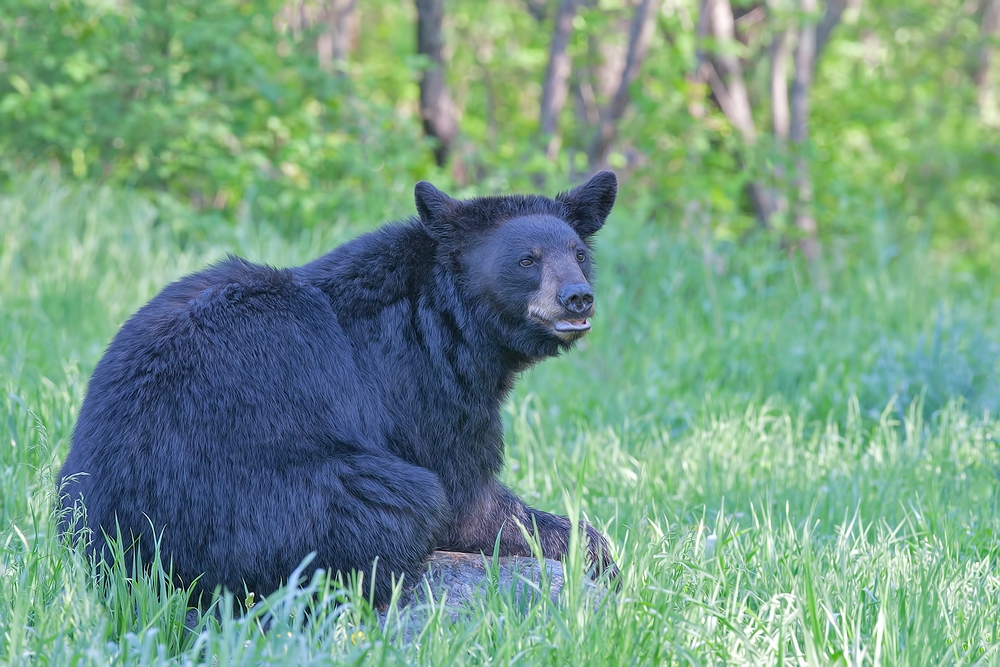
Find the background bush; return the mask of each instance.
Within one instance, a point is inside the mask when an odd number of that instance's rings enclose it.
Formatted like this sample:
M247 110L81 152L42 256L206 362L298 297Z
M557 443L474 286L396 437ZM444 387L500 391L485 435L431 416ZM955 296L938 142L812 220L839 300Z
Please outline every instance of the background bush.
M355 3L356 33L346 59L321 67L314 48L322 23L292 31L287 15L325 4L273 0L165 1L10 0L0 10L0 171L9 185L11 176L38 165L74 178L135 188L231 223L248 208L290 234L318 225L366 222L404 213L395 203L421 177L461 191L536 187L549 176L560 186L590 168L585 154L594 134L593 114L602 115L628 40L629 0L579 3L568 45L572 87L595 95L591 109L574 92L559 116L558 149L548 158L538 130L538 110L557 5L553 0L450 0L445 5L446 78L458 112L459 133L451 164L439 170L431 152L434 142L421 136L418 80L429 61L416 53L413 5L377 0ZM854 257L877 226L884 235L920 238L977 272L999 261L1000 214L997 94L978 105L975 73L989 38L982 33L986 0L895 0L887 4L850 2L820 58L811 95L809 167L814 183L816 220L835 262ZM786 159L765 130L769 123L767 48L777 29L754 18L754 11L795 18L794 8L739 0L734 4L740 39L727 47L741 54L761 140L746 146L706 89L690 81L699 46L694 29L700 5L692 0L660 2L646 58L632 87L608 163L635 185L628 205L665 230L698 232L710 243L738 241L757 227L745 187ZM788 233L788 221L778 218L778 233Z

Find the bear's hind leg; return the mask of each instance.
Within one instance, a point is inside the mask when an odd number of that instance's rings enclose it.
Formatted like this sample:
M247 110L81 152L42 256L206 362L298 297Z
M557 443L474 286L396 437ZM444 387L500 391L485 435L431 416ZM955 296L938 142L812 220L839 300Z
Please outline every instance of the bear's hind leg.
M331 459L304 472L306 479L295 483L308 491L305 498L289 498L291 513L285 517L288 540L283 544L272 542L278 568L285 578L309 552L317 552L310 569L322 568L332 573L357 571L364 576L366 594L371 592L373 565L375 569L373 598L376 605L385 605L391 598L393 578L404 577L405 585L413 585L422 573L427 558L446 533L450 514L445 492L436 475L427 469L415 466L389 455L352 454Z

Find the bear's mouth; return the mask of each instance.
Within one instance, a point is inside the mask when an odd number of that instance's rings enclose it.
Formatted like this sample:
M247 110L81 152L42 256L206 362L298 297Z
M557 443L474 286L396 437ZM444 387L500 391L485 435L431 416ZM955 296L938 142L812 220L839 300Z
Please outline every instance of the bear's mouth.
M575 340L581 337L591 329L591 323L592 313L588 313L583 317L566 317L569 313L564 312L556 314L549 313L533 308L529 308L528 316L532 320L543 326L562 340Z
M574 320L568 319L563 319L553 322L552 325L556 332L563 333L577 333L589 331L591 327L588 317Z
M532 309L528 314L531 318L548 329L561 339L568 340L575 340L590 330L590 317L582 317L575 319L564 317L558 318L544 315Z

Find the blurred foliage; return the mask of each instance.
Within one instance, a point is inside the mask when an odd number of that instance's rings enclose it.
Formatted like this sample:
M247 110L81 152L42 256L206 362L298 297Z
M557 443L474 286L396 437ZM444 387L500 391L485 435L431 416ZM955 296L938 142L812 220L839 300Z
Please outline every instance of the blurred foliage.
M164 205L210 213L186 233L249 210L289 233L319 225L372 222L406 212L396 207L417 178L430 178L461 193L563 186L589 169L584 152L621 69L632 5L626 0L581 3L567 50L573 62L570 97L560 116L559 151L550 161L537 138L539 102L557 1L521 0L448 0L444 35L449 56L448 80L459 111L460 137L449 170L434 167L430 142L421 136L417 81L423 62L415 53L414 6L381 0L358 3L360 31L348 59L329 72L318 66L314 31L294 34L281 23L283 3L276 0L132 0L8 0L0 10L0 174L10 175L40 164L84 180L119 184L154 193ZM996 121L978 108L972 74L978 62L980 4L973 0L893 0L879 4L851 2L819 64L812 96L810 160L820 230L834 263L858 258L875 225L887 225L893 234L930 239L934 249L962 257L963 268L984 272L1000 258L1000 135ZM742 146L727 120L688 79L694 60L698 4L693 0L666 0L609 165L623 175L626 204L660 227L682 231L715 246L744 238L758 228L744 186L780 158L765 136L753 149ZM744 53L755 113L767 116L768 69L765 54L771 37L766 29L753 32ZM706 113L697 118L688 109L703 99ZM737 16L752 3L735 1Z
M875 217L885 215L898 232L927 236L937 248L963 256L986 272L1000 257L1000 126L985 122L977 105L972 76L981 44L975 3L952 0L922 2L897 1L864 5L856 22L841 25L820 70L813 99L814 165L824 224L845 231L872 224ZM875 212L864 215L855 207L859 205Z
M352 80L321 71L314 57L305 57L275 25L280 3L267 0L92 2L85 0L13 0L0 8L0 51L4 68L0 92L0 147L6 172L45 162L77 177L165 193L197 210L235 211L241 203L250 204L271 220L310 224L321 219L327 225L373 201L386 201L394 187L411 187L425 160L417 128L389 107L354 93Z

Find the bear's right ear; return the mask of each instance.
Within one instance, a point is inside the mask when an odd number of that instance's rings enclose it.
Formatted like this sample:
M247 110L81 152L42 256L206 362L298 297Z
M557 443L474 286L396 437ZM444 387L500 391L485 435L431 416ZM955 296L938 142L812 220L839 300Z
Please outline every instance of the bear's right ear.
M414 191L416 207L420 218L429 235L437 241L443 241L450 236L451 226L451 213L459 206L459 202L444 193L428 182L422 180L416 184Z
M588 182L568 192L558 195L555 199L566 205L569 210L569 223L585 241L601 229L615 202L617 194L617 177L612 171L601 171L593 176Z

